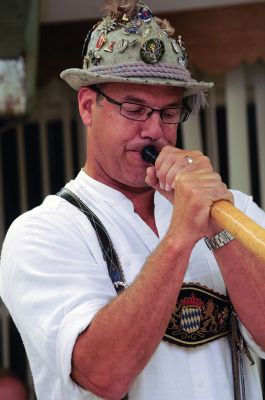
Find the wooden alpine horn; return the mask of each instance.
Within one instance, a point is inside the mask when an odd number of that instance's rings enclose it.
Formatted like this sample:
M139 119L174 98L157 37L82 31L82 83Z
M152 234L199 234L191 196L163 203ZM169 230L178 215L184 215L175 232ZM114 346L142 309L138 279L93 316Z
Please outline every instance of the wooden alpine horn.
M255 255L260 258L265 262L265 229L264 229L254 221L230 203L224 200L216 201L211 209L210 215L222 228L226 230L237 240ZM154 164L158 154L156 148L152 146L148 146L143 149L142 154L143 159L148 162Z
M220 226L226 230L237 240L242 244L255 255L265 261L265 229L263 228L237 208L227 201L221 200L214 203L211 209L210 215Z

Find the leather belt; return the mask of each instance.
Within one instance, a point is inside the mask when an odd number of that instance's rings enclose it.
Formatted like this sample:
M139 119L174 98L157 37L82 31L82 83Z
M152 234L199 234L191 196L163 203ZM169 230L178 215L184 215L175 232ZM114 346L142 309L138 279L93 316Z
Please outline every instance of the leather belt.
M163 338L164 340L180 346L190 347L199 346L230 334L231 332L231 326L230 322L232 309L232 305L228 296L219 294L208 288L197 283L184 283L180 291L176 305Z

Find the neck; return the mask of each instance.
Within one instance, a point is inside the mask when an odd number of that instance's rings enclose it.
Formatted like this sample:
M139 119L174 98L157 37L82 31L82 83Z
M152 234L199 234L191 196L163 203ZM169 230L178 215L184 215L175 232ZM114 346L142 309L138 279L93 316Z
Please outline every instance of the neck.
M119 189L116 187L119 191L132 201L134 208L135 213L137 213L141 218L154 232L158 237L158 233L155 221L154 212L154 190L148 187L140 189L120 187Z
M158 235L158 233L155 222L154 213L154 190L150 187L146 187L138 188L127 186L119 182L113 182L113 180L111 184L98 176L96 177L91 173L89 169L86 165L83 169L86 174L97 180L102 183L107 185L120 192L130 200L133 204L135 213L137 213L148 226Z
M142 219L154 232L158 237L158 233L155 221L154 212L154 190L150 189L150 190L144 192L144 190L140 195L138 194L133 197L135 198L130 198L133 203L134 207L134 210Z

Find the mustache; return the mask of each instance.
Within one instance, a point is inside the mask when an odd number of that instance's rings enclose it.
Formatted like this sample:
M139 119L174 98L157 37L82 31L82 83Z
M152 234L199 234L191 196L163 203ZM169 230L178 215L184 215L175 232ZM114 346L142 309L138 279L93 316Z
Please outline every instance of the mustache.
M168 143L155 143L152 141L145 141L145 142L130 144L127 147L126 145L126 150L129 151L131 151L142 152L144 148L151 148L156 149L157 153L159 153L165 145L168 145Z

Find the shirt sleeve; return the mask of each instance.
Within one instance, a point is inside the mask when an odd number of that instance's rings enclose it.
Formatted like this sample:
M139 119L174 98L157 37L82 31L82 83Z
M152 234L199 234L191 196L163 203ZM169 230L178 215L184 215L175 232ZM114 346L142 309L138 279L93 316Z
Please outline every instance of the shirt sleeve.
M248 196L238 191L232 191L233 195L234 195L235 205L237 207L248 216L252 219L258 224L265 228L265 212L260 208L258 206L253 200L252 196ZM239 327L242 334L247 344L260 358L265 359L265 350L256 344L254 340L251 335L243 324L239 321Z
M69 380L72 352L76 339L81 332L87 328L98 311L112 300L117 295L108 274L107 268L95 232L87 218L74 207L60 198L50 201L51 205L44 208L38 208L18 218L12 225L7 235L2 249L1 272L1 294L20 332L25 344L34 347L35 351L51 371L58 376L65 382Z

